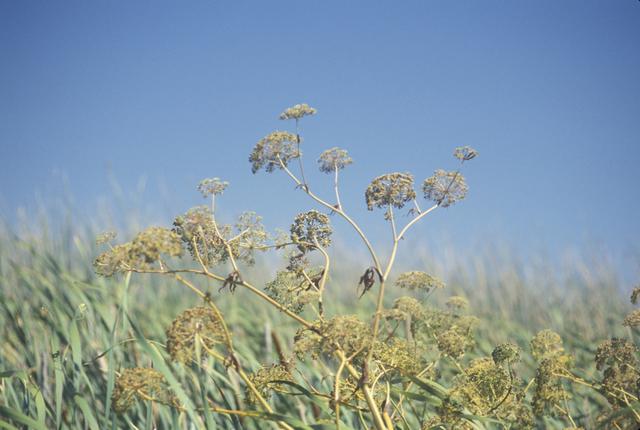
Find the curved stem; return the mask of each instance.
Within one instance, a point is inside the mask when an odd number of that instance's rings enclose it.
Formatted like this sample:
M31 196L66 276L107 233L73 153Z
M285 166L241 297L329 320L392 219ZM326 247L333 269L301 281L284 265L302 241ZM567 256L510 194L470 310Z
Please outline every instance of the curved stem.
M337 208L316 195L307 187L303 189L313 200L338 214L346 220L358 234L365 244L372 258L377 269L381 272L381 266L377 255L367 237L357 223L344 212L341 208ZM279 163L281 167L296 184L300 188L303 184L290 170L278 156Z
M302 158L302 154L300 150L300 146L301 140L299 132L299 120L297 117L295 121L296 127L296 150L297 148L299 166L302 180L302 185L304 189L308 188L308 185L305 176L304 172L304 168Z
M244 371L240 367L236 368L234 368L240 377L250 390L264 409L269 413L273 413L273 409L271 407L261 394L255 385ZM208 347L204 341L201 341L201 346L213 357L219 360L224 361L224 357L223 357L215 351ZM283 421L278 421L277 423L279 427L288 430L292 430L294 429Z
M340 364L336 372L334 383L334 395L333 399L334 403L334 410L335 416L336 430L340 430L340 381L342 373L346 364L346 360L341 360Z
M320 317L322 318L324 314L323 297L325 286L329 272L330 268L330 258L328 254L324 249L319 243L316 237L313 238L315 247L322 253L325 260L325 264L324 266L322 275L318 284L319 302L318 300Z
M513 387L513 377L514 377L512 368L511 368L510 364L507 364L510 378L509 381L509 387L506 394L497 404L492 407L487 411L486 415L488 415L492 413L498 409L508 398L511 394Z
M439 207L439 204L436 204L431 207L414 218L402 229L398 235L398 240L401 240L408 230L416 223L428 214Z
M339 177L339 170L337 164L338 163L334 163L334 188L336 199L336 201L338 209L342 210L342 206L339 193L338 179Z
M388 205L388 211L389 219L391 224L393 239L394 242L398 241L397 240L397 234L395 218L392 205Z

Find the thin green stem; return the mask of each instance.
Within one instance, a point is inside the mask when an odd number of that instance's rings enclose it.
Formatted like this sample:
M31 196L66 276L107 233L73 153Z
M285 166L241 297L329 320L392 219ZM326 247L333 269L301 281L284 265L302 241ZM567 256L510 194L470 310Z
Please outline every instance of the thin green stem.
M307 187L304 191L315 201L341 216L352 226L365 244L372 258L376 268L381 271L381 265L376 253L368 239L357 223L350 217L341 208L337 208L316 195ZM287 174L299 187L302 186L302 182L295 176L282 160L278 157L279 162L281 167Z

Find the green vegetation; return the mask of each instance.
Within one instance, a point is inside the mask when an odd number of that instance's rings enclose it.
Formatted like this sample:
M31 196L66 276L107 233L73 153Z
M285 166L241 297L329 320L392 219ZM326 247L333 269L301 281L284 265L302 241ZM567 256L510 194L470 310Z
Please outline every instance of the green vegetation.
M305 104L286 109L279 118L295 121L295 132L275 131L259 141L250 156L253 173L283 171L316 207L296 216L287 232L268 234L256 213L245 212L232 224L223 224L217 215L219 200L230 184L217 178L203 180L197 188L212 204L194 208L175 218L171 228L150 227L119 244L115 233L100 233L95 246L87 233L76 231L58 236L0 231L0 428L69 429L193 429L422 429L633 428L640 423L639 365L635 331L640 317L621 293L614 274L604 266L576 267L548 282L551 266L539 268L539 278L522 274L529 267L492 261L492 255L449 261L447 271L430 261L399 261L398 250L411 227L439 208L451 206L463 199L469 189L459 168L478 155L470 146L454 150L459 167L454 171L438 170L421 184L422 196L433 205L423 210L411 174L395 172L375 177L364 193L368 210L380 210L388 224L391 245L386 259L372 246L365 232L348 214L340 198L339 173L353 162L345 150L334 147L320 154L319 170L332 176L335 195L328 199L317 196L305 178L301 149L300 120L317 112ZM348 260L332 249L333 223L344 222L357 232L370 261L352 261L349 269L335 267ZM279 253L285 262L277 265L262 253ZM634 305L640 293L636 288L630 300Z

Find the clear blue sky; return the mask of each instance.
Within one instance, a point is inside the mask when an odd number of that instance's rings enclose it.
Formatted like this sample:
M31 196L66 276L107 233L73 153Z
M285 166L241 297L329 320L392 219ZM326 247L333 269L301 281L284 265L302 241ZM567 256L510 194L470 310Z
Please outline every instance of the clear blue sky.
M415 2L297 1L293 2L193 1L188 2L132 1L0 1L0 207L9 218L21 206L32 207L37 193L53 199L62 189L61 171L79 209L90 215L100 197L110 194L109 171L125 190L134 190L142 177L148 182L139 204L159 204L168 211L159 220L202 202L194 187L202 177L220 176L233 184L223 198L229 215L250 208L264 215L269 226L287 226L297 207L309 207L281 175L252 175L247 157L256 141L272 130L289 126L276 118L283 108L302 101L317 107L319 114L303 123L305 153L310 166L322 150L336 145L349 149L356 163L344 174L346 206L371 229L384 227L364 210L363 191L371 178L390 171L411 171L419 182L439 167L453 168L452 148L472 144L482 155L465 171L471 188L467 201L439 213L416 231L420 238L446 234L457 244L497 237L515 245L560 248L592 241L613 248L635 247L640 236L639 170L640 154L640 2L631 0L601 1L419 1ZM318 174L311 178L321 192L329 192L328 179Z

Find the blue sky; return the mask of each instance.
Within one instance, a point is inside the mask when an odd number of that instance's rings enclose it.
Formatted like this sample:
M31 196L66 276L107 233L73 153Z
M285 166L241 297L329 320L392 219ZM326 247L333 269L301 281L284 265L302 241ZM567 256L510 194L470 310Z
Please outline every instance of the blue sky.
M500 240L519 247L540 247L553 250L590 243L613 249L636 249L639 235L640 123L640 1L591 1L245 2L3 1L0 10L0 209L10 219L19 207L33 208L38 194L52 200L68 190L80 215L90 217L101 199L114 193L109 177L115 178L134 205L158 207L156 222L202 202L194 187L201 178L217 176L232 182L222 202L229 216L250 208L264 215L268 226L286 226L297 210L312 207L280 174L251 174L247 157L256 141L274 129L291 126L276 119L285 107L305 101L318 109L318 115L303 122L304 148L310 171L320 151L333 146L348 148L356 163L344 172L344 199L349 210L380 238L387 233L380 214L370 215L364 208L364 189L373 177L390 171L410 171L419 182L438 168L454 168L452 149L461 145L473 145L481 154L465 171L471 190L466 201L436 214L416 230L418 240L444 236L461 247L488 240ZM318 172L311 180L320 193L330 193L329 179ZM144 182L144 192L133 192Z

